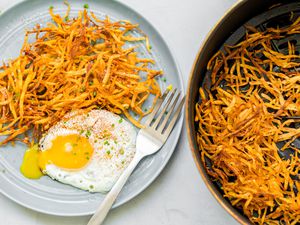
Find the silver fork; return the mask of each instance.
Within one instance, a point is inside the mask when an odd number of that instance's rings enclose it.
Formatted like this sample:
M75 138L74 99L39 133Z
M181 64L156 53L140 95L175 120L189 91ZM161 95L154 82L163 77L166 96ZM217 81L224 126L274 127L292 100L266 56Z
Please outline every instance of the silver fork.
M161 98L159 98L152 112L147 120L145 124L145 128L141 129L137 135L136 148L136 153L132 161L124 171L109 193L106 196L104 200L94 214L90 220L87 225L100 225L105 219L108 213L121 190L129 177L142 158L149 155L156 153L163 146L170 134L175 125L180 113L183 106L185 97L183 97L178 106L169 123L168 122L176 106L181 94L180 92L176 95L175 99L171 105L171 102L177 91L175 88L171 93L169 97L167 98L169 90L165 91ZM159 114L158 112L162 105L165 100L167 101ZM155 119L156 113L158 115Z

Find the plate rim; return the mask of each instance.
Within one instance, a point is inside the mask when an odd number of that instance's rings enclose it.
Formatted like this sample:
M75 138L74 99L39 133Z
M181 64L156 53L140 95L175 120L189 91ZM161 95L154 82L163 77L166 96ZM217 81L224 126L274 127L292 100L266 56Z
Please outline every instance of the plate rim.
M182 133L183 126L185 114L184 108L181 113L180 117L177 122L178 129L176 131L174 128L172 132L176 132L174 139L175 139L165 159L161 165L156 171L153 175L151 179L144 183L140 189L139 189L130 196L124 197L124 199L118 202L112 206L112 210L113 209L117 208L127 203L138 196L148 188L159 176L165 168L173 154L176 148ZM159 36L168 51L169 51L171 59L174 63L173 66L178 75L180 90L182 94L186 95L186 91L184 85L181 68L180 67L177 59L175 56L174 50L170 47L169 41L165 38L151 22L138 11L134 9L130 6L124 3L119 1L114 1L122 7L131 11L137 15L146 22L149 27ZM41 213L54 216L72 217L87 216L94 214L95 210L87 212L77 213L68 213L50 212L41 208L38 208L30 205L30 203L26 203L5 192L0 189L0 194L11 200L16 203L28 209ZM0 18L15 8L29 1L27 0L21 0L21 1L11 5L7 8L4 9L0 15ZM95 4L101 4L101 0L97 0ZM139 20L139 18L136 19Z

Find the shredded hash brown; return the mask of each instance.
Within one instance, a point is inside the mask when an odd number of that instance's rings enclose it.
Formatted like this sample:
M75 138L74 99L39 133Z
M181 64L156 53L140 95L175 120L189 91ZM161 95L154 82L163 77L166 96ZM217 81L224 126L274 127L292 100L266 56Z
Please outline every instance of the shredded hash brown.
M0 72L0 136L6 136L6 138L0 145L6 144L10 141L19 140L29 144L32 140L31 136L26 133L33 128L35 137L46 131L66 114L72 110L81 109L90 110L96 108L102 108L118 114L124 114L136 127L141 127L140 121L142 117L151 112L152 108L147 111L143 110L143 104L150 95L154 96L153 106L161 93L160 88L155 78L163 73L162 71L150 69L149 65L156 63L151 59L139 57L136 50L145 42L149 52L151 48L147 36L139 29L137 24L132 24L128 21L112 22L109 17L102 19L97 18L93 13L86 10L80 12L77 18L69 19L70 5L65 16L54 14L53 7L49 9L53 22L44 27L37 26L33 29L26 32L24 44L18 57L3 65ZM125 43L133 43L135 47L126 47ZM29 41L30 37L36 38L33 42ZM132 114L139 115L137 121ZM20 134L26 135L20 140ZM141 73L146 77L144 80Z
M300 135L300 129L294 119L283 119L288 116L300 116L300 60L299 51L293 43L287 42L287 52L276 51L272 46L272 42L293 35L300 34L300 16L293 24L283 28L270 28L263 33L250 26L244 40L234 46L225 46L225 50L217 52L209 62L207 68L211 73L211 86L203 86L200 90L201 102L196 105L196 114L195 119L198 123L198 133L197 138L203 162L206 166L208 174L216 181L220 183L225 197L236 207L242 211L254 224L296 224L300 222L300 180L299 171L300 167L299 150L293 143Z

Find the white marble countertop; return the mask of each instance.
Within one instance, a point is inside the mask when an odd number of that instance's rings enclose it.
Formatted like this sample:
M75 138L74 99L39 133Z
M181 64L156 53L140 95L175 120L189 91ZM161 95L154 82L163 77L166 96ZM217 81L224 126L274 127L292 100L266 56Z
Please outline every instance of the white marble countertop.
M137 197L126 204L112 211L106 220L105 225L213 225L221 225L238 224L217 202L208 190L201 178L194 163L188 144L186 130L184 126L178 146L168 165L162 173L149 188ZM221 17L225 12L229 8L234 4L236 0L161 0L157 1L139 0L122 0L122 2L128 5L140 13L153 24L168 42L173 51L181 69L185 87L186 87L189 74L195 57L200 46L206 35L213 26ZM11 201L0 194L0 225L85 225L90 217L58 217L41 214L22 207ZM2 11L20 1L21 0L0 0L0 10Z

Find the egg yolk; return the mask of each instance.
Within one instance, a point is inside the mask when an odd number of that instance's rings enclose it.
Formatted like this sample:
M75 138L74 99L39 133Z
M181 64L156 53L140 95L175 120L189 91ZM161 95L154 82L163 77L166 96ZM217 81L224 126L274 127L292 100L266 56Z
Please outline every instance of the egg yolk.
M79 135L74 134L70 135L62 136L57 136L52 142L51 148L44 151L39 151L38 145L34 145L26 151L24 155L23 162L20 169L22 174L26 177L32 179L37 179L44 175L41 171L45 170L48 164L53 164L60 168L73 170L82 168L88 163L93 153L93 149L88 139Z
M23 162L20 169L22 174L26 177L32 179L39 179L43 174L40 169L38 163L38 145L35 145L33 146L27 150L26 151L24 155Z
M48 164L53 164L60 168L69 169L79 169L85 166L89 161L93 153L93 149L88 139L76 134L61 136L57 136L53 141L52 139L52 144L51 148L47 149L44 151L40 151L38 157L38 161L39 167L43 170L45 170Z

